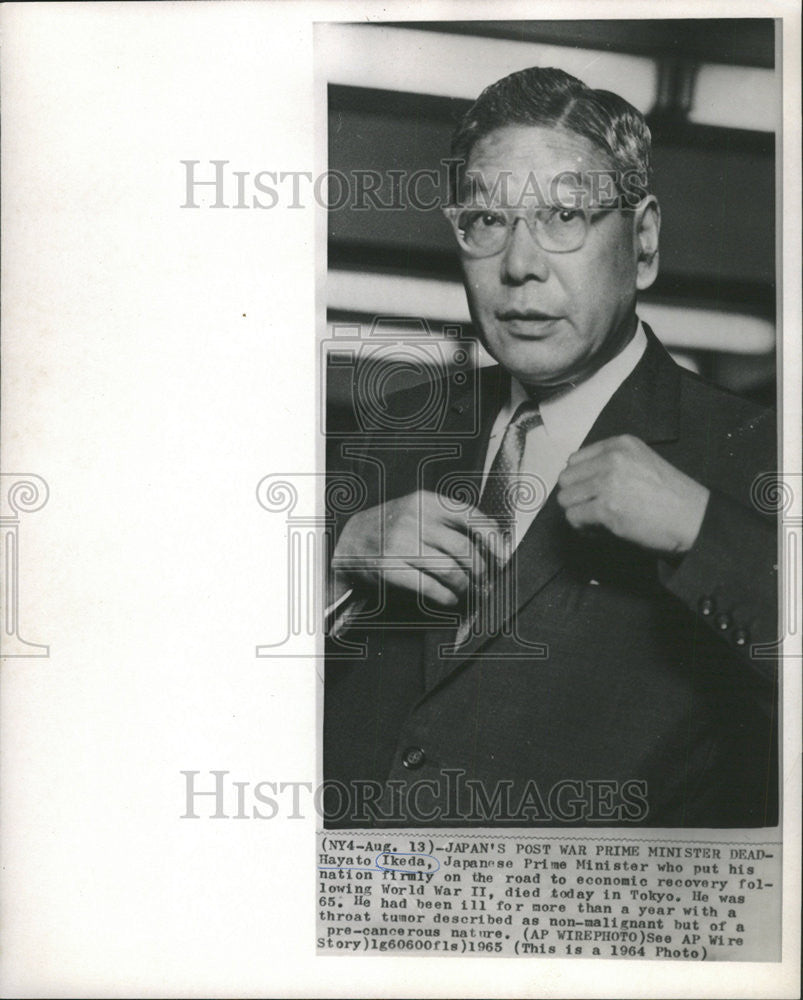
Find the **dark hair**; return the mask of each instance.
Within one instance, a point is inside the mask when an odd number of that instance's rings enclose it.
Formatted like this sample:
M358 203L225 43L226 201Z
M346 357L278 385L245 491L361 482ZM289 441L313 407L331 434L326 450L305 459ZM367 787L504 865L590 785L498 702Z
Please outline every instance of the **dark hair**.
M454 160L467 161L472 148L479 140L500 127L514 124L552 127L566 130L586 138L607 154L617 175L617 185L621 193L637 202L650 192L651 172L651 134L643 115L623 98L609 91L593 89L561 69L532 67L514 73L488 86L462 118L453 136L451 154ZM622 185L622 178L626 179L626 191Z

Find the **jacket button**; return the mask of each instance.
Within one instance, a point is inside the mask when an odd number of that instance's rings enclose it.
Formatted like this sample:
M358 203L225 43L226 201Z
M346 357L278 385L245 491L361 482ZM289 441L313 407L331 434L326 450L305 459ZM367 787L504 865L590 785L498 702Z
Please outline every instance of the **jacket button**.
M700 614L707 617L713 615L715 608L715 603L713 599L709 597L704 597L699 602L698 606Z
M747 630L742 628L736 629L733 634L733 641L735 645L742 647L748 643L749 639L749 634Z
M716 619L716 627L722 631L727 631L731 627L732 623L731 617L725 613L719 614Z
M402 756L402 762L405 767L409 769L416 769L422 766L426 760L426 755L423 749L419 747L409 747L404 752Z

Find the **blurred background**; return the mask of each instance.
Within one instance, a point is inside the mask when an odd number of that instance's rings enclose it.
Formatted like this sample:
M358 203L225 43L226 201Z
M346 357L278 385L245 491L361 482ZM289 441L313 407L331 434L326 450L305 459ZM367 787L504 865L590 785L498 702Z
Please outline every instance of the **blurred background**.
M776 326L775 191L776 138L781 114L780 78L775 72L775 23L770 19L657 20L437 22L370 25L330 24L317 26L315 58L328 84L328 168L352 178L357 171L376 171L389 180L357 210L351 203L329 210L327 305L328 336L342 343L367 337L377 315L388 343L409 337L410 316L424 321L434 338L472 335L452 233L438 208L376 207L394 204L391 171L437 170L448 155L453 126L484 86L511 72L532 65L560 67L593 87L617 91L645 114L653 135L654 189L663 209L660 277L642 300L639 311L679 362L730 390L774 406ZM330 425L348 421L354 372L347 358L359 363L359 351L334 365L326 361ZM436 200L437 184L424 178L417 191L422 200ZM399 386L422 377L423 371L399 366ZM330 205L344 200L330 187Z

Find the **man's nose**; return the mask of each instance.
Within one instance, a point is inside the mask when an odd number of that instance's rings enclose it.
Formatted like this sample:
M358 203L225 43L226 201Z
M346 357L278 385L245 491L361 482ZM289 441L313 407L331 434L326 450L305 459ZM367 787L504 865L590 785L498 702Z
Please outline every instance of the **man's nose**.
M524 218L519 218L514 221L508 244L503 257L503 278L510 284L520 284L530 279L545 281L549 275L549 265L548 256L541 246L537 243Z

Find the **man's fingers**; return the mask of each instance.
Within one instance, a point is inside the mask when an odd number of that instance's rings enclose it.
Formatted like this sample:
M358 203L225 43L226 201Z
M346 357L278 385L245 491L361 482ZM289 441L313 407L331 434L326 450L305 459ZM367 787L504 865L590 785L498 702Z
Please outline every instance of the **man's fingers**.
M446 607L454 607L458 604L459 598L452 590L444 586L437 580L428 574L421 572L419 579L419 593L424 600L439 605Z
M630 435L618 435L580 448L569 457L567 464L570 466L605 454L617 452L628 453L633 453L644 447L644 443L640 439Z
M596 498L571 505L565 509L566 519L573 528L580 530L598 527L604 524L604 514Z
M454 504L442 495L434 492L424 492L419 495L421 499L421 515L424 523L437 523L459 531L465 534L468 530L470 516L477 514L473 508L463 509L454 509Z
M427 528L423 542L424 547L430 547L436 551L450 557L468 572L475 572L478 558L474 541L471 536L465 533L444 525L432 525Z
M457 510L452 509L453 504L437 493L424 493L426 507L421 510L425 523L440 524L455 530L480 542L487 551L489 556L493 555L497 560L501 558L498 542L494 536L499 534L499 530L494 519L476 507ZM487 533L489 540L487 544L483 541Z
M604 454L609 451L615 439L607 439L582 447L568 457L567 466L570 467L577 464L597 457Z
M405 590L419 594L430 602L449 607L454 607L459 602L461 591L444 582L444 578L433 573L432 566L425 570L412 566L404 568L387 570L384 575L387 583ZM464 581L466 574L462 574Z
M498 524L492 519L478 513L477 519L487 523L471 525L467 535L447 529L449 535L440 534L429 541L435 549L452 556L455 560L468 574L470 579L475 585L489 577L494 578L510 557L510 544Z
M595 499L598 495L598 487L597 478L593 476L565 486L561 485L557 494L558 503L566 510L571 507Z
M465 591L469 583L470 573L459 563L447 555L430 549L423 557L410 560L410 565L437 581L442 586L449 589L456 597L460 597Z
M451 595L448 603L453 604L462 597L471 581L475 584L497 571L507 558L509 548L498 525L475 508L454 511L441 495L430 492L420 492L392 501L364 516L356 515L344 529L332 565L369 579L380 576L393 585L413 592L425 584L428 598L444 604L446 589Z
M425 519L425 542L454 557L469 571L479 576L496 571L507 559L503 535L496 521L474 507L458 512L451 511L439 494L426 494L428 509L422 512ZM427 521L427 511L431 515Z
M592 457L566 466L558 477L558 486L571 486L575 483L579 483L586 479L590 479L601 474L610 468L610 457L606 455L592 455Z

